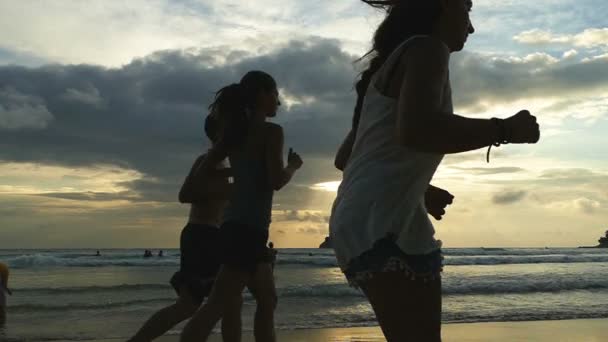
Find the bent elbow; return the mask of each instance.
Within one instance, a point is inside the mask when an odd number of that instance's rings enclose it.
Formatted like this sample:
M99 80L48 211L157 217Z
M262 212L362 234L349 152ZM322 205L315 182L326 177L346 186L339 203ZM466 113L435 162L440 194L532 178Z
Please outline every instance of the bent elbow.
M285 181L283 172L278 172L276 173L270 173L268 176L268 184L274 191L278 191L279 190L284 186L286 182Z
M178 195L178 199L179 203L184 204L191 203L191 199L190 196L183 191L180 191Z
M346 165L346 161L341 159L341 158L336 157L334 161L334 164L335 168L343 172Z

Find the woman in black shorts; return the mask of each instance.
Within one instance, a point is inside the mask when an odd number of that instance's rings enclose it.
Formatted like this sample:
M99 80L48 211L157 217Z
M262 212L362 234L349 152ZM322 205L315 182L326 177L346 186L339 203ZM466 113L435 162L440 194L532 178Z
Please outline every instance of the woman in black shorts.
M164 308L155 313L129 341L134 342L150 341L162 335L179 323L191 317L211 291L212 286L220 266L218 243L219 235L219 224L230 193L230 184L228 183L229 169L223 167L222 163L217 163L213 172L201 173L201 165L206 156L202 155L196 159L179 193L179 202L191 204L188 224L183 228L180 239L180 270L174 274L170 281L179 297L175 303ZM240 341L240 307L234 307L233 310L225 313L222 320L222 333L224 341ZM205 130L210 140L215 141L217 124L209 116L205 122Z
M296 153L289 151L287 167L283 161L283 131L280 125L266 122L267 117L275 117L279 104L276 82L269 74L259 71L250 71L239 82L223 88L217 94L212 110L224 128L219 142L209 153L209 157L203 168L210 169L214 162L228 156L234 181L232 194L223 217L224 221L220 229L221 267L208 300L193 317L182 333L181 341L197 341L206 340L218 320L227 313L239 306L242 291L247 284L255 293L258 300L254 329L256 341L274 341L274 312L276 305L276 294L271 264L272 258L266 246L271 215L273 193L288 183L297 169L301 167L302 161Z

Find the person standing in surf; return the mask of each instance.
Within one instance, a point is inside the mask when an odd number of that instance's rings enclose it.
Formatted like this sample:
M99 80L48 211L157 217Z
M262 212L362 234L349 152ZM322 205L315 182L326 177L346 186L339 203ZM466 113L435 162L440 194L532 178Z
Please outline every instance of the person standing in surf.
M203 341L207 339L216 323L227 311L240 306L240 297L245 286L249 286L259 298L254 325L254 333L257 341L271 342L276 340L274 329L274 313L277 298L272 269L272 256L269 252L267 245L272 205L273 193L286 185L303 163L300 157L290 149L286 167L283 160L284 137L282 127L265 120L275 116L279 105L277 85L271 75L261 71L250 71L237 83L224 87L218 92L214 106L214 112L224 128L220 142L209 153L208 166L228 155L234 180L233 191L223 217L224 221L220 229L220 247L222 251L221 267L208 300L197 312L183 330L180 341Z
M356 86L358 96L351 130L337 154L336 165L344 170L343 179L333 206L330 221L330 234L338 262L350 285L361 289L370 303L387 341L441 341L441 277L442 259L439 242L434 237L434 228L427 214L427 207L437 207L440 219L445 205L451 202L451 195L442 190L427 197L430 182L444 154L465 152L506 143L536 143L541 135L534 116L524 110L506 119L470 119L453 113L449 75L449 59L451 53L462 50L469 34L475 32L469 16L472 6L471 0L403 0L381 1L362 0L367 4L387 10L387 16L376 30L372 50L367 54L372 58Z

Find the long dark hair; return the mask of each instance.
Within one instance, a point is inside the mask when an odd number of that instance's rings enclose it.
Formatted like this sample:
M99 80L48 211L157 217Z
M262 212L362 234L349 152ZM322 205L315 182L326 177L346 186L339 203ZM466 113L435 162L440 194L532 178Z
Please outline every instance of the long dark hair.
M367 69L362 72L360 80L356 84L357 99L352 122L352 130L355 135L358 126L365 94L373 76L381 67L391 54L401 43L415 35L427 35L432 33L434 25L441 11L439 0L397 0L381 1L361 0L373 7L386 10L387 14L385 18L376 30L374 35L372 49L357 61L370 57Z
M222 144L224 148L231 149L241 144L246 139L251 114L255 109L257 97L261 92L270 92L276 90L276 82L270 75L262 71L250 71L243 76L239 83L234 83L224 87L217 91L214 100L209 107L210 112L208 121L215 120L215 122L206 123L214 125L216 132L215 136L217 142ZM222 127L221 131L218 127Z
M208 114L205 119L204 125L204 129L205 133L208 138L212 143L212 144L216 144L217 142L219 131L219 123L217 118L210 114Z

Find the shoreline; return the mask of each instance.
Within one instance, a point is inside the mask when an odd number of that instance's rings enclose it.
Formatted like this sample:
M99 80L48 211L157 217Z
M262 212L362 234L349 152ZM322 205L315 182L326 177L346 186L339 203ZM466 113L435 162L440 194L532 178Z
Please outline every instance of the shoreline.
M549 342L557 341L570 342L577 342L581 341L592 342L608 341L608 318L599 318L597 319L555 320L545 321L497 322L455 323L447 323L442 325L443 342L483 342L487 341L506 342L526 342L530 341ZM277 330L277 341L302 342L368 342L385 341L379 327L328 328L283 330ZM155 340L162 342L176 342L180 339L178 335L166 335ZM254 341L251 332L244 332L243 337L244 342ZM114 342L121 341L121 339L98 339L90 342ZM214 333L208 341L213 342L221 342L221 337Z

